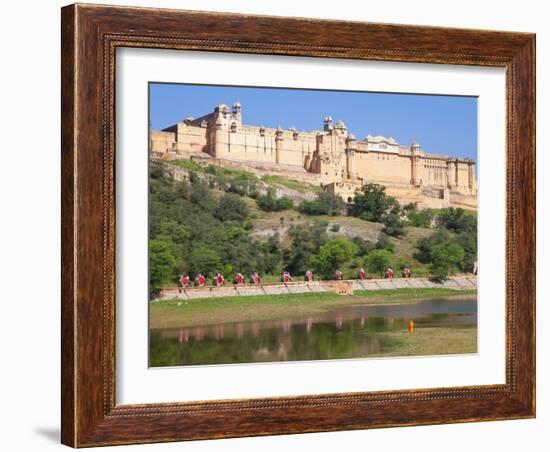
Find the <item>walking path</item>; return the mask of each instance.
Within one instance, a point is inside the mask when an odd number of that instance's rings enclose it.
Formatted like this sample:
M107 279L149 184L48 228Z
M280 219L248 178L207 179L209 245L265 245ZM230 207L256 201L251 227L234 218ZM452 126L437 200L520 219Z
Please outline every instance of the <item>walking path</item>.
M227 285L219 287L194 287L183 289L173 288L161 290L159 296L151 301L158 301L176 299L182 299L186 300L219 297L263 295L276 295L315 292L333 292L348 295L352 295L354 290L380 290L410 288L414 289L431 288L445 288L459 290L477 289L477 278L473 276L456 276L441 283L437 283L426 278L369 279L365 280L325 281L278 283L254 285Z

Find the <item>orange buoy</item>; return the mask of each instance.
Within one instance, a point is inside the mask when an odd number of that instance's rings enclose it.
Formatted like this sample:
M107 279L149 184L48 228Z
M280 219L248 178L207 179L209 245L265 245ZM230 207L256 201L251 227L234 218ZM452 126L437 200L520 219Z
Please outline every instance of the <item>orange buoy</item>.
M414 332L414 322L413 320L409 320L408 329L410 334L412 335Z

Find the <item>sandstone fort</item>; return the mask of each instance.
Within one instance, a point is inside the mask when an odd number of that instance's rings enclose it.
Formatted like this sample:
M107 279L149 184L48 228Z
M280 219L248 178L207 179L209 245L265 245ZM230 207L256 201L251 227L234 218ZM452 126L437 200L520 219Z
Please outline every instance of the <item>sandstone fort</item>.
M470 159L452 157L425 152L419 144L402 145L392 138L380 136L369 136L358 140L347 128L343 121L334 122L330 116L325 117L322 130L300 131L293 128L285 129L243 124L242 106L237 102L231 107L223 104L216 106L213 111L198 118L189 118L160 131L150 130L150 152L152 158L163 160L188 159L247 169L258 174L271 174L322 186L324 190L340 196L347 202L352 202L355 192L367 183L377 183L385 186L387 193L397 198L401 203L416 202L423 207L439 208L451 206L475 209L477 204L477 187L475 162Z

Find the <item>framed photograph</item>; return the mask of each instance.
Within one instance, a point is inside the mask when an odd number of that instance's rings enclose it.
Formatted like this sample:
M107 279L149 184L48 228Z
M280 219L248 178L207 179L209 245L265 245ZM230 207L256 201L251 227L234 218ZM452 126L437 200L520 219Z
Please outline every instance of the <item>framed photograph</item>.
M534 34L73 4L62 9L62 443L78 447L523 418L535 417L535 38Z

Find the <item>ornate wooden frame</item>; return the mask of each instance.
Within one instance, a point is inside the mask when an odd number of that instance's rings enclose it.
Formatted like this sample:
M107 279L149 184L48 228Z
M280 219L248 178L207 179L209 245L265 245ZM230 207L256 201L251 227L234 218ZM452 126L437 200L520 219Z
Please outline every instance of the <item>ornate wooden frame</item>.
M74 5L62 8L62 373L62 443L75 447L355 429L535 417L535 167L535 38L534 34L212 13L85 5ZM309 396L120 406L115 404L115 361L114 357L115 311L115 152L114 123L115 49L119 47L140 47L324 57L505 67L506 73L507 136L506 151L506 218L506 381L503 385L335 394Z

